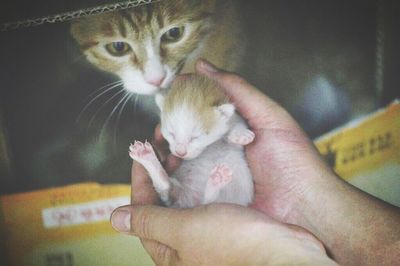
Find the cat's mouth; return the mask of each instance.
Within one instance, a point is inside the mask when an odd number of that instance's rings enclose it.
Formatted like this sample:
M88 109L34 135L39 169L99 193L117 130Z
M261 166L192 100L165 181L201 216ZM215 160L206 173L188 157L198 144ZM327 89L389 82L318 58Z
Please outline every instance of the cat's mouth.
M123 81L125 89L130 92L138 94L148 95L152 95L160 92L160 91L168 89L175 78L176 74L168 69L165 69L165 77L159 80L156 78L146 78L142 75L138 73L130 72L125 72L121 77Z

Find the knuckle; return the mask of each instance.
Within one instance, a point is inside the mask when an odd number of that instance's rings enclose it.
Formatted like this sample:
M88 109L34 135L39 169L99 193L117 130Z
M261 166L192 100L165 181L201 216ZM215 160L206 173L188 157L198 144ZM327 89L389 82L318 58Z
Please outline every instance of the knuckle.
M150 230L151 224L151 214L147 211L143 210L139 210L136 215L133 215L137 217L136 218L135 226L132 227L134 233L144 238L150 238L151 236Z
M155 257L156 256L158 260L162 262L162 265L172 265L173 250L171 249L167 246L160 244L156 247L155 253Z

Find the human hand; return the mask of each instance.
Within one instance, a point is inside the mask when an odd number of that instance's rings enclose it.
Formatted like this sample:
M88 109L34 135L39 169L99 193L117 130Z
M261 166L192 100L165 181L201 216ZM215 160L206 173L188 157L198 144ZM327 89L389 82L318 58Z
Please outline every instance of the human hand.
M144 168L139 164L134 163L132 169L132 201L135 205L118 208L112 215L111 221L115 229L140 237L144 247L157 265L226 265L239 264L250 265L257 264L270 265L283 264L287 265L303 263L309 265L336 264L328 258L322 245L315 237L300 227L280 223L256 211L243 207L223 204L184 210L169 209L153 206L142 206L146 204L158 204L158 197ZM158 126L153 139L153 144L156 148L161 159L169 170L174 170L179 163L178 159L170 155ZM133 229L127 231L128 227Z
M279 105L238 76L218 70L207 62L201 60L196 64L197 71L216 81L236 107L238 111L247 121L251 130L255 133L256 137L254 141L246 147L246 154L255 184L255 197L253 207L282 222L299 225L315 234L325 245L334 259L340 263L351 265L391 265L398 261L400 246L400 231L398 226L400 219L399 209L375 198L350 185L337 176L327 165L314 147L313 144L290 115Z
M255 197L253 207L281 221L296 224L296 219L303 207L298 204L304 202L304 198L309 196L308 193L316 183L314 180L317 175L333 175L332 171L325 164L309 139L292 117L279 105L237 75L220 71L205 61L201 60L196 65L198 72L216 81L227 96L247 122L251 130L256 134L254 142L246 146L246 155L253 177L255 185Z
M300 265L337 265L328 258L321 243L309 233L300 227L280 223L255 210L231 204L214 204L191 209L174 209L155 206L133 205L120 207L114 211L111 220L113 227L117 230L124 233L134 235L146 240L145 248L157 265Z
M158 195L154 188L151 180L148 175L147 171L145 169L141 164L134 161L132 165L131 176L131 203L134 204L146 205L147 204L159 204L160 202ZM153 136L152 145L157 153L160 160L164 165L167 172L171 172L179 166L180 159L174 156L169 152L168 145L162 135L160 129L160 125L157 125ZM142 244L145 249L149 252L157 247L158 248L163 248L163 245L153 240L146 239L144 238L140 238Z
M197 64L197 71L217 81L256 134L256 140L246 147L247 158L255 181L255 200L252 206L279 221L299 225L311 231L323 241L333 258L343 264L358 265L392 265L397 261L399 250L399 232L398 225L400 220L399 209L378 200L356 189L337 177L323 161L311 142L296 123L284 109L238 76L220 71L202 61ZM141 204L151 204L157 202L157 196L145 171L138 165L133 165L133 202ZM147 250L170 250L170 247L152 240L141 239Z

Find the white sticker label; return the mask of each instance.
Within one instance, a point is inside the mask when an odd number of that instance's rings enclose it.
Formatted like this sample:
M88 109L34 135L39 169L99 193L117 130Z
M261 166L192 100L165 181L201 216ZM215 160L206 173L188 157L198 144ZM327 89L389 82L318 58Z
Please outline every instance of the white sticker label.
M126 205L130 203L130 197L118 197L104 200L94 201L80 204L68 205L59 207L47 208L42 210L42 215L43 223L45 228L56 228L74 225L94 223L104 221L108 221L113 210L119 206Z

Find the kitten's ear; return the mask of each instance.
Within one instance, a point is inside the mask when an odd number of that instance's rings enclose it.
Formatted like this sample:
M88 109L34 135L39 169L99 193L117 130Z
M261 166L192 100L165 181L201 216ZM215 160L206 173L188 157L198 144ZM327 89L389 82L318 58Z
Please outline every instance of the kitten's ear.
M157 105L162 112L162 110L164 105L165 97L165 96L160 93L158 93L157 95L156 93L155 100Z
M216 111L224 118L228 119L234 114L235 110L235 108L233 104L227 103L228 104L223 104L219 106L216 107Z

